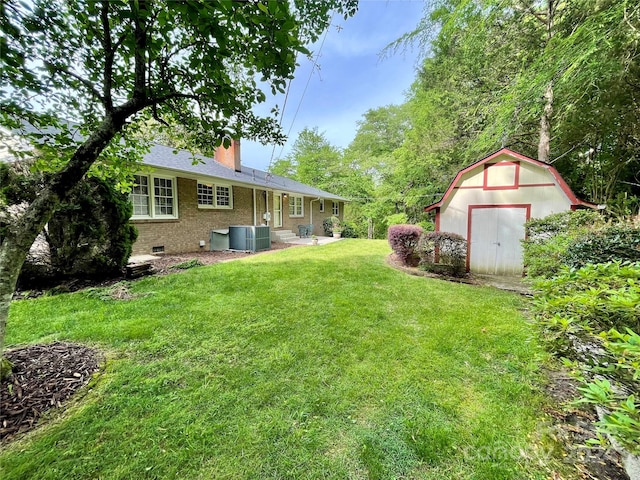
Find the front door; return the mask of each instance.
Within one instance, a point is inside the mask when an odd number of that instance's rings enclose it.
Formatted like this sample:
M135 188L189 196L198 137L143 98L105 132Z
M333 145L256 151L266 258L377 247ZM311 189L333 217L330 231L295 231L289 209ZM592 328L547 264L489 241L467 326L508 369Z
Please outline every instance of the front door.
M523 271L522 252L521 240L525 239L525 223L529 217L530 205L512 205L507 206L469 206L470 219L468 236L469 242L469 265L471 272L500 275L521 275Z
M273 212L274 216L273 221L274 219L274 228L282 228L282 194L274 193L274 207Z

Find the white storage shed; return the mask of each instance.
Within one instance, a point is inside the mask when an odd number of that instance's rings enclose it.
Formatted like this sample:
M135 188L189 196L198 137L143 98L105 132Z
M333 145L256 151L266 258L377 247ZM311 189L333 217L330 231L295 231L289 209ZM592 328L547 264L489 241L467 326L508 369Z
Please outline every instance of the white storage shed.
M426 212L435 211L436 231L452 232L462 236L468 241L467 270L476 273L507 275L521 275L523 271L521 242L525 237L525 222L531 218L543 218L551 214L583 207L593 208L597 206L578 199L553 166L528 157L508 149L504 148L459 171L441 200L425 208Z

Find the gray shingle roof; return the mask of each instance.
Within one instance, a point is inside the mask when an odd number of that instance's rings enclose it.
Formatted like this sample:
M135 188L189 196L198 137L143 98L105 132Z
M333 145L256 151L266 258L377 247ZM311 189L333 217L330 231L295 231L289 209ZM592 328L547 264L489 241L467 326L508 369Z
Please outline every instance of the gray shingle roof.
M170 147L156 144L151 147L150 151L143 159L144 164L153 167L169 169L194 175L201 175L224 180L228 182L267 189L280 190L290 193L296 193L311 197L317 197L334 200L347 201L345 198L279 175L275 175L259 170L243 166L240 173L217 162L213 158L195 154L184 150L180 150ZM193 164L193 158L203 161L199 163Z
M217 162L213 158L195 154L185 150L176 149L164 145L154 144L147 155L143 159L143 164L153 167L163 168L195 175L202 175L224 180L238 184L267 189L280 190L290 193L296 193L311 197L318 197L331 200L348 201L348 199L282 176L272 174L259 170L243 166L240 173ZM58 130L49 126L42 131L24 121L22 127L14 131L17 135L38 133L49 134L54 133ZM73 133L74 139L80 141L82 137L77 128ZM203 162L193 164L194 157ZM69 126L73 129L75 123L69 122Z

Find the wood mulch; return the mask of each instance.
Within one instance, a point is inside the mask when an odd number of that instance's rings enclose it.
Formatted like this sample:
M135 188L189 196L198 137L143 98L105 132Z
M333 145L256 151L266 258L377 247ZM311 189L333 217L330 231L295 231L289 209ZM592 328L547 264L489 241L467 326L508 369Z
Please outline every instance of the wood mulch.
M99 372L103 359L102 354L97 350L80 345L64 342L57 342L49 344L33 345L7 350L4 356L15 365L12 374L0 383L0 442L10 441L17 433L26 432L34 427L41 414L52 408L59 408L79 389L87 385L93 376Z

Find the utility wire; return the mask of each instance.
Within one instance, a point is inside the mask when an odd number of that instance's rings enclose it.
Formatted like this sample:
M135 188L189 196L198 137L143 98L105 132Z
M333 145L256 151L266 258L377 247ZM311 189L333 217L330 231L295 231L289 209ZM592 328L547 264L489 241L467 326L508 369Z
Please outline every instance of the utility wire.
M290 79L288 83L286 91L282 109L280 113L280 117L278 123L281 128L282 122L288 99L290 91L291 85L293 79ZM274 143L272 151L269 165L267 171L270 172L274 157L276 146ZM296 62L297 60L297 53L296 55Z
M312 62L313 62L311 70L302 94L287 134L287 140L292 130L299 112L313 74L318 65L318 61L321 55L321 52L331 26L335 12L333 12L326 30L323 36L320 46L316 55ZM270 169L274 158L275 144L269 166L269 171ZM287 142L282 146L278 158L281 157ZM284 114L284 105L283 107L281 121ZM289 87L286 92L288 96ZM290 88L291 83L290 81L289 86Z

